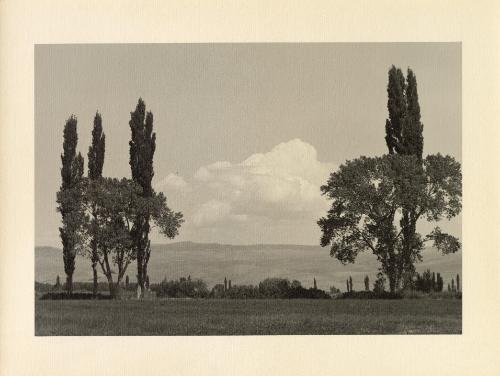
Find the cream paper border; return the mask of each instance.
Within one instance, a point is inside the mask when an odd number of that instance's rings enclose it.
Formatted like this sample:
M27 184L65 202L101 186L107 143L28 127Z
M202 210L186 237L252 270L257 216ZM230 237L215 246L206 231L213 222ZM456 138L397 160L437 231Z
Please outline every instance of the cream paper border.
M500 261L499 226L499 91L500 87L499 56L500 6L492 1L331 1L133 1L0 1L0 375L225 375L331 375L335 373L353 375L444 375L499 374ZM34 43L253 42L357 42L450 41L463 42L463 160L464 182L463 239L463 334L454 336L284 336L220 337L34 337L34 270Z

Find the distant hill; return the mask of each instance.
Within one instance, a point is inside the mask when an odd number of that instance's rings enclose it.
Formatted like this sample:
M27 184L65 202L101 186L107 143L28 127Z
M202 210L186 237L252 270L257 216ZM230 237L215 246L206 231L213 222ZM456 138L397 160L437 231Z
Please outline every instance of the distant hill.
M333 284L344 291L345 281L351 274L355 290L364 288L363 277L368 274L372 285L378 271L379 264L373 255L367 253L359 255L355 264L344 265L329 256L329 250L320 246L271 244L243 245L229 245L214 243L178 242L166 244L154 244L150 261L148 266L151 282L160 282L163 278L174 279L187 275L205 280L209 286L222 282L225 276L235 284L255 284L268 277L282 277L300 280L305 287L312 286L313 277L317 279L318 288L327 289ZM61 250L53 247L35 247L35 281L54 283L58 274L64 280L64 271ZM445 286L457 273L461 274L462 252L444 256L431 248L423 250L423 262L417 265L417 270L421 271L428 268L443 275ZM74 281L92 281L92 273L89 260L77 256ZM135 280L136 265L131 263L127 273L132 281ZM100 280L105 281L104 277L100 273Z

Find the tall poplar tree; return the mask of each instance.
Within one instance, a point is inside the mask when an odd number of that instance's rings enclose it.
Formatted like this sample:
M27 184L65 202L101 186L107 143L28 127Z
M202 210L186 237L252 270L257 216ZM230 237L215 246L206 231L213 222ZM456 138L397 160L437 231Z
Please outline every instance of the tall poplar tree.
M387 92L388 96L388 106L389 119L386 119L386 141L388 148L389 154L414 155L422 164L423 144L423 126L420 120L421 119L416 77L412 70L408 67L406 81L401 70L393 65L389 71ZM423 245L422 239L416 236L416 223L419 216L413 204L409 203L402 208L401 226L403 237L398 263L401 270L408 279L414 272L414 264Z
M129 163L131 167L132 179L142 187L142 196L147 199L153 195L153 191L151 183L154 175L153 164L153 160L156 144L156 135L153 131L153 115L150 111L146 113L146 107L142 98L139 98L135 111L131 113L131 119L129 123L131 131L131 139L129 143L130 151L130 159ZM141 295L144 293L147 274L147 267L151 250L149 237L150 227L149 223L150 215L146 213L135 220L132 230L132 235L136 251L137 263L137 281L141 290Z
M89 148L88 155L88 177L91 183L96 181L102 177L102 173L104 161L105 149L105 134L103 133L102 122L102 117L97 111L94 120L92 135L92 143ZM91 262L93 273L93 292L94 298L97 294L98 288L97 267L99 259L98 252L98 242L95 232L90 240L91 254ZM95 226L96 222L96 208L94 203L91 209L92 220Z
M393 65L389 71L388 76L388 85L387 89L388 97L388 103L387 105L389 117L386 121L385 130L386 128L386 135L385 139L389 150L389 154L401 153L403 149L403 136L402 132L403 122L406 112L405 81L404 75L401 70Z
M78 138L77 133L77 119L72 115L66 122L63 133L63 152L61 155L62 166L61 171L62 182L60 190L57 194L58 211L62 214L62 225L59 229L63 247L63 255L64 267L66 275L66 287L68 294L72 294L73 284L73 275L75 267L75 258L79 244L79 229L81 225L82 215L80 208L80 203L81 193L78 186L83 177L84 165L84 160L80 153L76 154Z

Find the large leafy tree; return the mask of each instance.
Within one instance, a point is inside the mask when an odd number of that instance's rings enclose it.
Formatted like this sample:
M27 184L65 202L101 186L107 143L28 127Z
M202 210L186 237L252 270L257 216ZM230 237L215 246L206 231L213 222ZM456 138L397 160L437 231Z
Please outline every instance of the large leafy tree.
M105 134L103 133L102 120L101 115L97 112L94 119L92 134L92 142L89 148L88 155L88 178L93 181L97 180L102 177L102 172L104 163L105 149ZM97 247L98 243L95 235L93 235L90 244L90 256L93 273L93 295L97 296L98 284L97 265L99 260ZM93 222L97 221L96 207L92 207L90 211L91 219Z
M460 242L454 236L443 233L438 226L427 236L416 234L411 254L406 254L403 245L403 227L398 219L403 209L410 206L415 209L415 222L422 218L436 222L444 218L450 219L461 212L461 165L451 157L438 154L429 156L421 163L416 156L387 155L373 158L362 157L345 163L335 172L331 174L327 183L321 187L322 193L332 200L332 205L326 216L317 221L322 231L321 246L330 246L330 254L343 263L353 263L360 252L371 251L381 263L381 271L387 276L391 292L396 291L400 284L406 261L412 264L421 260L421 251L426 241L433 241L435 247L444 253L455 253L460 247Z
M66 122L63 133L63 152L61 156L62 165L61 170L62 183L57 195L58 210L62 216L62 225L59 229L63 247L63 255L64 267L66 275L66 286L68 294L72 294L73 284L73 275L75 267L75 257L80 243L79 235L79 231L82 221L82 213L80 209L81 192L79 188L79 184L83 178L84 162L83 158L80 153L76 153L78 139L77 132L77 117L71 116Z
M137 259L137 250L135 246L133 226L138 219L148 215L161 233L168 237L173 237L177 235L179 226L182 222L182 215L171 211L167 205L165 196L161 193L152 192L148 198L143 196L141 186L129 179L96 178L98 179L87 179L83 185L83 193L82 208L86 214L86 221L81 230L85 245L89 246L95 244L96 254L85 252L86 257L94 257L108 281L111 296L117 296L119 292L119 287L131 262Z
M131 131L131 139L129 143L130 151L130 164L133 181L140 185L142 192L142 197L147 198L154 196L154 191L151 184L154 175L153 164L153 159L156 146L156 135L153 131L153 115L150 111L146 113L146 107L144 101L140 98L134 112L131 112L131 119L129 123ZM147 275L147 268L151 251L149 236L150 228L150 221L151 213L147 211L135 219L132 230L132 235L137 257L137 280L141 290L141 294L144 292ZM182 220L182 213L174 213L172 224L163 223L164 226L175 228L176 231L165 233L168 237L173 238L177 233Z

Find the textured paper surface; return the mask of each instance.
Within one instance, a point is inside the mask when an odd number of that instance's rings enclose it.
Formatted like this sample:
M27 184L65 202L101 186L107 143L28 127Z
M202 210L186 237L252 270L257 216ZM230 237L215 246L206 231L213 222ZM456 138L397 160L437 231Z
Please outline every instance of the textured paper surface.
M500 245L498 239L499 183L499 138L500 78L499 71L500 6L492 2L423 1L415 2L317 2L257 1L239 2L193 1L189 2L17 1L2 1L0 5L0 195L2 201L0 215L0 375L76 375L173 374L243 375L348 374L420 375L426 373L444 375L499 374L499 291ZM464 175L463 246L463 334L459 336L303 336L222 337L34 337L34 139L34 43L258 42L343 42L462 41L463 61L463 171Z

